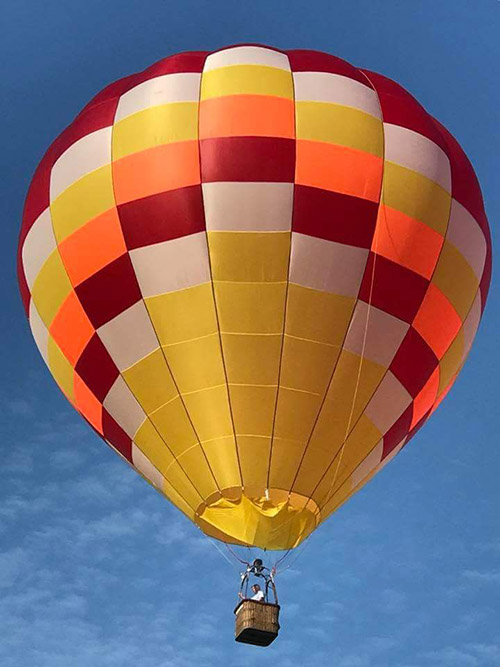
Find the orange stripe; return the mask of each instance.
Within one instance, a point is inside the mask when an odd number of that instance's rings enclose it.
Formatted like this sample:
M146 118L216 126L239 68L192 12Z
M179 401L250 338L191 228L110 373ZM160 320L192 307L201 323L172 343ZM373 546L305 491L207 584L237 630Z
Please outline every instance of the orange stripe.
M74 367L81 354L94 332L94 329L83 309L74 291L71 291L59 310L56 315L50 327L50 332L55 341L69 362Z
M102 421L102 405L79 376L76 372L74 375L74 383L75 405L78 410L92 425L101 435L103 434Z
M127 251L117 211L116 209L110 209L92 220L62 241L59 247L63 262L73 285L76 286Z
M433 405L436 399L439 383L439 368L436 368L425 385L414 400L412 421L410 425L410 430L414 427Z
M439 359L441 359L454 339L457 335L462 325L462 321L450 302L437 286L431 283L412 325L429 345Z
M408 216L401 212L381 204L377 221L376 231L373 240L372 247L379 254L418 273L426 278L430 279L435 268L444 239L440 234L423 223Z
M379 157L351 148L319 142L297 140L296 183L315 187L350 195L373 201L379 201L381 185L383 160Z
M200 139L230 136L267 136L289 138L293 138L295 134L294 105L293 100L269 96L240 95L216 98L203 101L200 106Z
M115 195L117 204L124 203L162 192L197 184L201 182L200 176L198 140L194 141L178 142L159 146L133 154L117 161L112 164Z

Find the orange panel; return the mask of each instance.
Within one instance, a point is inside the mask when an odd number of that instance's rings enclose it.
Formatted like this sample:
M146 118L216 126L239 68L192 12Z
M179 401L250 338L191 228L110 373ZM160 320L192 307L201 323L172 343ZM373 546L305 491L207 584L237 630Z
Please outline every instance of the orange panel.
M294 105L292 100L270 96L244 95L237 95L210 99L202 102L200 106L200 124L199 129L200 139L229 136L268 136L290 138L295 138L295 128Z
M75 403L76 407L80 412L102 436L103 433L102 422L102 405L79 376L76 372L74 375L74 385Z
M460 372L460 368L459 370L449 383L448 385L438 397L432 409L431 414L432 415L436 410L447 395L455 382L459 372Z
M297 145L296 170L296 183L320 188L354 196L373 201L378 201L380 196L383 160L379 157L351 148L327 143L298 140Z
M136 153L114 162L112 166L115 195L117 204L125 203L154 194L200 183L199 145L197 141L177 142L159 146Z
M432 374L427 382L414 400L412 421L409 428L412 429L428 411L433 405L436 398L439 385L439 367L437 367Z
M377 253L429 279L435 268L443 242L443 237L425 224L412 218L401 212L381 204L379 211L376 230L371 249L376 249Z
M431 283L416 316L412 326L418 331L440 360L458 333L462 325L462 321L450 302L439 289L432 283Z
M50 332L54 339L65 356L72 365L74 367L81 354L94 332L94 329L83 309L74 291L72 291L68 296L57 313L50 327Z
M59 246L63 262L72 284L76 286L127 251L117 211L116 209L110 209L89 222L65 239Z

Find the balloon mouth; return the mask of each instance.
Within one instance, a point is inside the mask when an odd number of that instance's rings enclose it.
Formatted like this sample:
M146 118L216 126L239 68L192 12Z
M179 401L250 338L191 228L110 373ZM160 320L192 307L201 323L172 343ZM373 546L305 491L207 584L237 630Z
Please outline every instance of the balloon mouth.
M250 489L224 489L210 497L197 509L195 521L202 531L209 536L225 542L240 545L257 547L270 550L281 550L295 548L316 528L320 521L320 510L312 499L299 494L278 489L269 489L263 492L254 492Z

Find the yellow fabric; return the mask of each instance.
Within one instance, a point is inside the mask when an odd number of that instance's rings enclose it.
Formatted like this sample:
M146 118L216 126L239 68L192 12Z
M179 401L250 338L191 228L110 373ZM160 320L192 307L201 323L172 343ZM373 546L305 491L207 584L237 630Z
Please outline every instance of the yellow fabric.
M59 243L87 222L115 206L115 202L112 179L112 166L108 164L93 171L78 180L65 190L51 203L50 207L55 236Z
M70 401L74 401L74 372L73 368L51 336L48 337L48 363L50 371L60 388Z
M298 139L321 141L353 148L381 157L383 156L384 139L382 122L373 116L356 109L340 105L321 102L299 101L296 105L296 135Z
M231 65L203 73L201 87L201 100L227 95L268 95L293 99L293 84L291 72L272 67L259 65Z
M472 268L459 251L449 242L445 241L440 257L433 276L432 280L449 300L462 319L465 320L474 300L479 284L479 282Z
M55 249L50 255L43 265L35 280L32 290L32 297L40 317L47 328L49 328L55 316L71 291L72 287L62 262L58 249Z
M178 141L196 140L198 136L198 102L180 102L151 107L136 113L116 123L113 129L113 140L112 145L113 159L117 160L130 154L156 146Z
M204 509L195 520L205 533L226 541L258 546L258 547L277 550L292 548L310 534L317 524L317 509L310 505L304 506L306 499L295 497L278 501L268 500L264 497L248 498L243 495L237 499L220 498ZM272 495L272 490L268 493Z

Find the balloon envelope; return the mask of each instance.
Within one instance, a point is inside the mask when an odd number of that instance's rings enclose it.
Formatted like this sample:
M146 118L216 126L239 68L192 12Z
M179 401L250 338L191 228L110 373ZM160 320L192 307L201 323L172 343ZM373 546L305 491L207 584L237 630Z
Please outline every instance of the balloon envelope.
M316 51L281 51L262 46L234 46L212 53L193 52L171 56L102 90L56 140L39 165L27 197L19 249L19 282L34 338L50 371L69 401L107 442L207 534L224 541L276 549L294 547L379 470L408 442L442 400L462 367L478 327L490 279L491 253L489 230L475 173L454 138L397 83Z

